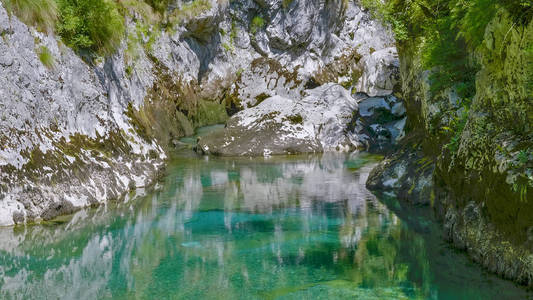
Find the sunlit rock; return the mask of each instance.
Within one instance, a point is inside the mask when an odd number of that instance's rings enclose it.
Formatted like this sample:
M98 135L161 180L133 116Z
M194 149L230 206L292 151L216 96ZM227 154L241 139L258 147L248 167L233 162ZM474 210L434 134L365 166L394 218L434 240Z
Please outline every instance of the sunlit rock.
M268 98L252 108L246 109L232 117L224 130L201 138L198 143L197 150L203 153L228 156L235 155L252 156L263 155L267 149L269 154L278 154L316 152L355 149L358 145L354 145L344 130L350 121L357 106L355 99L340 85L328 84L312 90L306 90L303 98L297 100L276 96Z

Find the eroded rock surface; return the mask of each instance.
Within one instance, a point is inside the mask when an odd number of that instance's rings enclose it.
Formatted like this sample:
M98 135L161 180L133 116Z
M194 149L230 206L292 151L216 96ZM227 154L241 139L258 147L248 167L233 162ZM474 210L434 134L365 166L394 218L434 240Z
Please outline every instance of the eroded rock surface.
M240 143L246 134L251 138L245 143L253 155L354 148L363 145L349 125L356 113L358 99L351 96L354 91L383 96L391 93L396 81L394 71L397 62L392 35L354 2L293 0L287 6L281 1L211 1L204 10L183 18L171 31L148 26L137 13L126 16L126 35L119 50L110 57L97 59L89 65L63 44L53 33L45 34L20 22L15 16L9 17L0 3L0 98L0 226L49 219L89 206L120 198L129 190L149 186L164 164L167 154L180 137L191 134L200 126L224 122L228 116L236 114L228 123L228 130L239 131ZM222 154L243 153L237 143L224 148L205 141ZM52 66L45 66L37 54L45 46L54 58ZM280 115L270 119L265 115L276 111L269 104L279 104ZM253 135L262 135L263 144L252 145ZM262 26L253 25L254 18L263 19ZM177 8L183 6L184 1L177 1Z
M380 149L394 143L402 136L405 112L401 106L401 101L391 96L397 83L399 63L394 42L389 31L370 19L355 3L320 2L312 1L304 2L292 1L288 9L282 9L279 2L263 3L270 6L269 15L260 14L274 21L264 28L260 28L252 37L252 44L263 57L252 60L250 68L242 70L230 88L226 100L231 106L230 113L237 113L228 121L226 130L202 138L199 142L198 151L205 154L227 155L266 155L301 152L340 151L375 148ZM367 104L366 99L375 96L390 100L390 105L382 108L384 117L370 115L365 119L358 114L358 103Z

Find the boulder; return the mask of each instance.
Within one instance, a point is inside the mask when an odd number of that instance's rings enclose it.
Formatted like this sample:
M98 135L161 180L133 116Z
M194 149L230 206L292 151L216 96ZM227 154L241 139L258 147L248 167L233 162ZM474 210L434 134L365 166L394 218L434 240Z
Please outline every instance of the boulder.
M381 152L397 143L404 135L404 130L406 119L406 111L403 103L404 102L392 95L381 97L369 97L365 94L357 94L358 104L359 108L358 113L354 115L354 119L351 124L350 129L355 137L359 140L359 143L364 145L368 150Z
M339 85L330 83L311 90L305 90L303 98L299 100L275 96L266 99L255 107L241 111L232 117L223 131L213 133L202 138L198 142L197 151L201 153L226 156L253 156L296 153L317 152L336 150L347 150L356 148L360 146L346 129L357 109L356 101L345 88Z

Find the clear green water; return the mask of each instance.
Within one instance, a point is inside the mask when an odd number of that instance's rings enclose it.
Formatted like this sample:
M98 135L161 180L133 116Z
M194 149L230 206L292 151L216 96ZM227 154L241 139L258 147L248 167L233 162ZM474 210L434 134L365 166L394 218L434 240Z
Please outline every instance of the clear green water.
M416 226L402 220L364 188L364 183L375 158L366 154L352 155L331 154L251 159L221 159L197 157L189 150L184 150L173 160L157 190L148 192L146 196L124 203L83 211L62 220L37 226L0 229L0 299L347 299L525 299L532 297L522 289L486 273L441 241L438 231L432 223L419 218Z

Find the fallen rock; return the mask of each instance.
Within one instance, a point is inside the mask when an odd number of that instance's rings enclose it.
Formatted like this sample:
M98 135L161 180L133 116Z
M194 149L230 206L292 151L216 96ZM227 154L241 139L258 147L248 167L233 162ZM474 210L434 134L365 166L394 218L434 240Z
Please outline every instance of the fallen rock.
M406 118L406 111L403 102L391 94L385 97L369 97L365 94L359 93L356 97L358 101L359 110L350 124L349 129L358 140L360 144L364 145L366 149L375 152L381 152L398 142L403 137Z
M357 109L357 102L346 89L339 85L330 83L311 90L304 91L304 96L301 100L274 96L266 99L255 107L247 109L236 114L228 122L226 128L222 131L213 133L202 138L198 142L197 151L201 153L226 156L264 156L294 153L319 152L333 150L348 150L360 147L356 138L349 133L346 129Z

